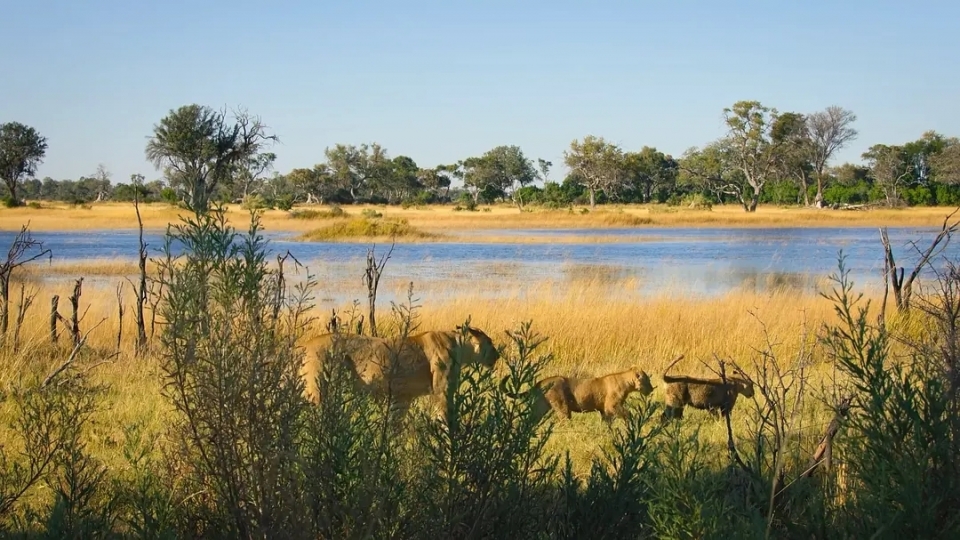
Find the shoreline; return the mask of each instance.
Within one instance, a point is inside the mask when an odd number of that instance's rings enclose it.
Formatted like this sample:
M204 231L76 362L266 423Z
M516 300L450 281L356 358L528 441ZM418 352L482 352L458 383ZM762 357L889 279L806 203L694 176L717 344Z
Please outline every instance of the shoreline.
M364 218L364 210L374 210L383 216L371 219L405 220L413 229L438 236L427 238L417 237L397 238L397 243L599 243L642 242L645 230L674 229L792 229L907 227L939 228L953 207L917 207L901 209L841 210L763 206L753 213L746 213L740 207L722 206L709 210L693 210L661 205L631 205L555 210L538 208L520 213L515 207L489 206L475 212L455 211L450 205L404 208L369 205L343 206L345 218L297 219L284 210L265 210L260 222L264 231L285 234L295 241L302 235L345 220ZM137 231L136 215L132 204L116 203L101 203L86 207L52 203L39 208L0 209L0 231L15 232L28 223L31 232L110 231ZM141 205L145 233L163 234L168 224L176 224L185 211L163 203ZM238 205L228 205L227 220L241 233L249 225L249 213ZM382 242L390 239L382 237L345 236L323 240L327 242ZM550 235L537 235L537 231L549 232L569 229L592 231L574 239ZM633 234L607 235L604 230L631 229ZM533 232L525 236L502 233L520 230ZM297 209L320 209L329 207L316 205Z

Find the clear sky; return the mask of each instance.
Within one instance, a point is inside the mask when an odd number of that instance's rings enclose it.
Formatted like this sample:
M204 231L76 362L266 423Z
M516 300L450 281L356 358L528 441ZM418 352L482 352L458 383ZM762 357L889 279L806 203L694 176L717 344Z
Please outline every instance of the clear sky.
M391 155L409 154L421 167L453 162L503 144L519 144L529 157L550 159L558 167L571 140L594 133L633 151L647 144L674 155L722 136L722 109L741 99L756 99L781 111L811 112L835 104L855 111L860 138L839 155L839 161L855 161L870 144L909 142L929 129L960 136L960 72L956 69L960 47L960 1L769 1L581 2L559 1L331 2L72 0L0 0L0 123L15 120L33 126L49 139L49 151L37 175L64 179L92 173L103 162L120 182L141 171L149 180L160 176L144 158L144 146L154 124L171 109L188 103L245 108L261 117L279 137L277 169L282 172L323 161L323 148L338 143L380 142Z

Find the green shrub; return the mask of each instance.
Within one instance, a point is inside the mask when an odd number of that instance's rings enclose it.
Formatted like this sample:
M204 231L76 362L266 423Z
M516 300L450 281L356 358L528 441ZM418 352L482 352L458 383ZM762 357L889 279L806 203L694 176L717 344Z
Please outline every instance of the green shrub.
M288 195L284 195L275 199L273 203L277 209L284 211L288 211L292 209L294 202L292 197Z
M258 210L270 208L270 206L266 200L259 194L251 194L244 197L241 203L241 207L245 210L251 211L254 210Z
M382 213L370 208L362 210L361 214L364 218L371 219L375 219L383 217Z
M903 191L903 196L907 204L911 206L930 206L934 204L934 195L928 187L924 186L916 186Z
M934 188L936 204L950 206L960 206L960 185L953 185L938 183L936 183Z
M870 537L883 530L883 537L896 538L960 537L960 432L956 422L957 396L950 391L944 376L944 365L931 349L913 356L907 364L890 354L890 337L883 327L875 327L868 320L869 301L862 305L862 295L855 295L841 254L839 273L834 278L837 284L831 297L840 321L829 329L824 341L842 373L847 377L850 385L852 404L847 420L847 434L838 441L845 459L847 480L836 489L847 493L838 509L838 532L841 537ZM959 281L960 274L953 273L947 279ZM952 312L935 308L944 316ZM955 281L950 290L959 290Z
M707 197L699 193L693 193L683 197L681 201L681 205L693 210L712 210L713 204Z
M187 218L168 232L165 260L160 263L170 291L159 305L165 323L160 338L160 367L165 380L164 393L176 413L172 426L181 462L188 464L183 481L208 489L208 496L196 501L192 513L206 531L227 537L278 537L305 528L304 495L300 474L299 441L305 414L299 370L302 354L294 346L307 321L303 319L310 298L305 293L288 298L280 275L268 268L258 213L252 213L249 232L241 237L227 223L222 206L208 214ZM185 245L184 255L174 259L169 249L173 239Z

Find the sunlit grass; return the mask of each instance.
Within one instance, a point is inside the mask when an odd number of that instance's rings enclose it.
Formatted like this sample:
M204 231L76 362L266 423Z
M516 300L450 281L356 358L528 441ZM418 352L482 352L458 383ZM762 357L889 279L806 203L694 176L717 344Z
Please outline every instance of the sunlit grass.
M532 319L536 331L549 338L544 347L554 357L543 369L542 375L597 376L638 365L650 373L656 389L651 399L662 400L662 369L679 353L686 355L674 372L706 377L717 356L748 367L766 343L764 329L785 361L792 359L802 343L812 347L823 323L835 320L831 304L818 295L785 289L770 294L736 290L720 297L698 298L687 296L680 288L652 296L640 293L635 276L626 276L615 267L568 265L561 280L528 284L520 277L479 279L471 290L461 290L456 282L415 284L414 296L419 298L418 330L448 329L470 317L471 324L489 333L498 345L507 341L504 331ZM101 282L85 288L79 305L86 314L80 325L83 331L91 330L85 356L78 362L77 369L90 370L96 379L110 386L106 407L100 414L93 450L111 466L120 466L124 427L140 421L152 433L162 433L170 410L161 393L161 381L157 358L134 359L133 290L125 284L122 292L125 309L122 340L117 350L119 319L115 284ZM28 283L27 289L38 293L21 330L21 350L15 354L10 346L0 353L0 391L11 389L25 369L49 372L69 355L68 336L63 329L58 350L49 346L49 298L59 293L61 314L69 317L70 280L52 282ZM610 437L597 414L574 415L573 421L559 423L549 446L552 452L570 451L578 467L601 450ZM725 439L724 427L704 413L691 411L684 422L703 426L702 439L720 445ZM813 387L819 388L831 371L824 353L816 348ZM316 308L312 332L320 332L329 315L329 308ZM392 321L389 304L382 302L378 308L382 328L389 331ZM813 427L828 420L828 408L819 406L810 411ZM346 287L357 299L366 299L358 279L335 286ZM498 286L504 296L490 299L483 291ZM12 309L16 310L19 285L14 283ZM320 289L332 285L321 280ZM339 306L343 315L349 304Z
M454 233L458 231L480 230L582 228L667 227L788 227L875 226L938 226L951 208L921 207L901 209L875 209L858 211L824 210L793 207L761 206L755 213L747 213L736 205L719 205L710 210L697 210L659 205L606 205L591 209L580 206L555 210L532 207L521 213L516 207L505 205L482 206L479 211L453 211L453 205L437 205L405 208L380 205L346 205L342 209L352 215L360 215L364 210L373 209L386 219L397 218L406 219L410 226L432 233ZM131 203L97 203L81 206L44 202L42 208L0 208L0 230L16 230L28 220L33 231L106 229L136 229L136 216ZM315 218L337 217L328 205L298 206L293 213L280 210L265 210L262 221L266 231L305 232L316 229ZM144 224L148 229L162 229L190 212L164 203L153 203L140 206ZM250 215L238 205L228 205L228 218L235 227L246 228Z
M394 239L399 241L410 240L422 240L438 238L438 234L426 232L411 225L405 220L358 217L343 221L338 221L304 234L301 239L312 241L331 241L365 239Z

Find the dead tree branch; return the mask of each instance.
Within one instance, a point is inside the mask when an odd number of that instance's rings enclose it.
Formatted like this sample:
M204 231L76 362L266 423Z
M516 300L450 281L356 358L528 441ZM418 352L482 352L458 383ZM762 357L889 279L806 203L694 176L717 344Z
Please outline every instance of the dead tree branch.
M104 318L92 328L90 331L77 341L68 359L49 374L40 385L40 388L45 388L59 375L70 367L76 359L77 355L89 336L89 334L107 320Z
M0 343L5 342L9 320L9 292L10 280L15 269L42 257L51 255L51 250L43 248L43 242L34 239L29 231L29 222L22 226L20 231L16 236L8 251L6 260L0 263Z
M118 328L116 348L118 355L121 347L123 328L124 306L122 293L123 291L123 283L122 281L117 284L116 296L118 304Z
M135 184L135 197L134 204L138 222L139 238L138 264L139 272L139 279L138 286L134 288L136 296L136 306L135 317L137 329L137 335L135 347L135 355L139 357L143 354L146 348L147 341L145 329L144 306L147 296L147 279L146 266L148 253L146 244L143 237L143 224L141 215L139 209L139 198L140 186Z
M16 324L14 333L13 350L15 353L19 351L21 330L26 313L33 303L38 293L37 289L33 289L30 294L26 294L25 289L25 285L21 284L20 289L19 302L18 306Z
M371 336L378 337L378 333L376 321L376 300L378 287L382 272L393 251L395 246L395 241L391 246L388 252L377 261L375 257L375 246L368 251L367 256L367 263L364 275L364 282L368 291L368 298L369 314L368 319Z
M58 341L57 324L58 320L63 318L58 311L59 299L59 295L54 295L51 299L51 307L49 323L51 343L55 345Z
M80 277L75 281L74 292L69 298L72 308L71 323L70 327L73 340L75 346L80 343L81 335L79 323L82 318L79 315L79 300L82 293L82 287L83 277Z
M913 291L913 285L923 268L928 265L938 248L944 249L953 235L960 226L960 221L949 222L960 209L959 207L945 217L941 229L926 250L921 251L914 242L913 245L920 257L910 274L905 279L905 269L897 266L892 250L886 227L880 228L881 241L883 246L885 258L885 276L889 276L889 282L894 294L894 299L899 312L905 312L909 309Z

